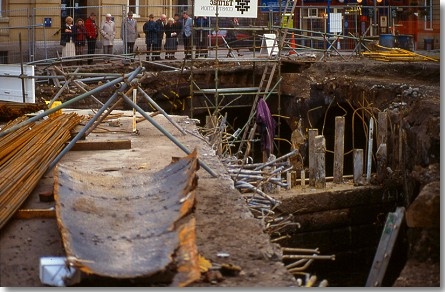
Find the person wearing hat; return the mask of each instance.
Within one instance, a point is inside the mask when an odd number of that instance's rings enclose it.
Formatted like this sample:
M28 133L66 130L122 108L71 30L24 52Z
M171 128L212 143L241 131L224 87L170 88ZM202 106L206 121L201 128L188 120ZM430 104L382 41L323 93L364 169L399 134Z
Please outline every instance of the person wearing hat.
M108 13L105 17L107 17L105 21L101 26L100 32L103 38L103 48L104 54L113 54L113 50L114 40L116 33L116 29L114 21L112 19L112 15ZM105 60L105 63L110 62L107 60Z
M128 54L132 54L134 50L134 46L137 38L138 33L137 32L137 22L133 17L133 13L134 12L130 11L127 14L127 18L124 19L122 25L121 30L121 34L123 41L126 45L124 49L124 53Z
M93 11L85 21L85 27L87 34L87 53L90 55L95 53L96 42L98 34L98 28L96 24L96 15ZM88 60L88 64L92 64L93 60L91 58L89 59Z

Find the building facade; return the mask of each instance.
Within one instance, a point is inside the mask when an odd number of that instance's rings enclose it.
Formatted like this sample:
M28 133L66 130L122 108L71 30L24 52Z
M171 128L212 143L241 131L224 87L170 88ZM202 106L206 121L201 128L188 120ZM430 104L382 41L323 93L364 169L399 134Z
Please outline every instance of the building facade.
M350 36L377 37L382 34L413 35L415 49L435 49L440 49L440 0L297 0L296 7L292 16L292 26L302 37L296 42L301 46L309 48L318 48L322 42L314 38L308 40L307 37L324 33L332 33L343 38L339 43L340 49L352 49L355 45L353 40L346 40ZM39 0L35 1L21 0L0 0L0 63L28 62L38 59L57 56L58 51L51 51L60 39L60 28L66 16L71 15L74 19L81 18L86 19L91 12L96 12L98 26L105 18L105 14L111 13L116 23L117 39L120 39L120 24L128 11L132 10L138 23L139 35L143 37L142 24L148 20L148 15L152 13L157 17L163 13L169 17L184 10L190 10L193 16L192 0ZM246 19L243 23L272 26L280 24L282 9L285 5L286 0L259 0L258 19Z

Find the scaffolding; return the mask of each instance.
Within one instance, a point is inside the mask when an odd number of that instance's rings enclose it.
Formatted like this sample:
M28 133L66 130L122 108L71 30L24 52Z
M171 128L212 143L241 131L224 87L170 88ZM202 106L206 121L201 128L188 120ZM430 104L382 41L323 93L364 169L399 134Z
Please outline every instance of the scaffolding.
M216 15L215 40L214 75L214 79L215 83L213 88L200 88L192 70L190 74L190 114L192 118L195 111L204 109L208 110L210 127L218 127L217 123L218 117L223 109L245 107L250 108L250 113L247 121L242 128L237 130L238 135L242 133L241 139L237 141L239 144L237 153L244 153L244 159L248 156L250 151L250 147L244 147L253 141L256 130L255 116L257 109L257 105L260 98L266 100L271 96L276 96L278 105L277 112L278 121L277 124L278 130L277 135L280 136L281 114L281 105L280 83L282 79L281 74L281 58L283 47L289 43L289 22L293 20L285 15L293 15L296 5L296 1L287 0L284 7L280 7L280 11L283 11L279 26L275 27L257 26L259 27L249 27L255 37L258 31L262 32L260 52L256 56L256 48L254 39L253 54L253 58L238 58L234 52L236 49L232 47L230 42L223 36L221 36L223 50L228 50L226 58L220 58L220 50L218 38L219 25L218 12ZM256 83L254 73L252 80L252 86L246 87L219 88L219 81L220 63L228 61L239 66L246 63L254 69L261 64L263 72L260 81ZM206 106L194 106L194 98L202 98ZM193 68L193 62L197 62L210 59L194 58L192 55L190 67ZM226 27L221 28L231 30L246 30L246 28ZM245 100L247 96L254 96L252 104ZM224 106L222 101L227 101L226 97L231 98ZM233 101L238 101L238 104L232 105ZM194 27L195 30L204 29ZM227 119L223 119L226 124Z

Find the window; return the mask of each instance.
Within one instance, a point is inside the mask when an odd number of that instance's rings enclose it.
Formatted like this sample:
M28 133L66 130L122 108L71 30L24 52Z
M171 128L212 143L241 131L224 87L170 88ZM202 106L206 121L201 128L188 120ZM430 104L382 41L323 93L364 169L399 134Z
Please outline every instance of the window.
M433 29L432 25L433 21L432 20L433 16L433 12L432 5L433 0L425 0L424 17L424 21L425 25L424 29L427 30L431 30Z
M139 0L127 0L128 11L129 10L133 11L134 14L133 17L140 17L139 8Z
M308 8L307 11L307 17L310 18L317 18L318 16L318 8Z
M8 64L8 52L6 51L0 51L0 64Z

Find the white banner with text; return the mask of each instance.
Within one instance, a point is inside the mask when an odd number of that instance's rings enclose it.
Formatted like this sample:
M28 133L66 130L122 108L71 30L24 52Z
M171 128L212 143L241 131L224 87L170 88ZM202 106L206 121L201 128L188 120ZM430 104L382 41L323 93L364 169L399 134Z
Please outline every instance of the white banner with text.
M258 6L258 0L199 0L195 0L194 9L194 16L203 16L212 17L216 16L217 11L218 13L218 17L226 17L249 18L257 18Z

